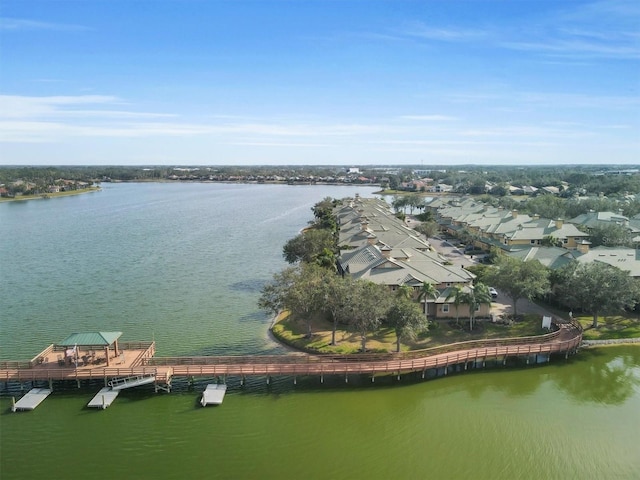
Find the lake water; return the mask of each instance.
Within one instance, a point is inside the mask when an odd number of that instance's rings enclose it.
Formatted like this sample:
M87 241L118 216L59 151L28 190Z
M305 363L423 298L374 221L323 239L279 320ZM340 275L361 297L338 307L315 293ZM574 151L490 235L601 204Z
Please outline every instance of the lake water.
M3 386L0 402L0 479L80 478L107 479L344 479L350 478L383 479L635 479L640 478L640 347L617 347L582 351L577 356L533 368L488 370L426 381L413 377L378 379L373 386L367 378L326 378L323 386L317 378L301 379L279 378L267 386L264 379L254 379L243 389L233 377L223 406L203 409L196 404L205 382L178 384L174 392L154 394L152 388L123 391L109 410L97 411L84 408L99 386L58 388L35 412L10 413L10 396L20 393L17 385ZM255 307L261 286L283 267L282 245L312 219L311 206L326 196L372 195L373 189L350 187L205 184L104 184L101 192L55 199L0 204L0 358L29 359L49 344L77 331L123 331L123 340L156 340L158 355L241 354L272 354L286 351L268 337L269 316Z

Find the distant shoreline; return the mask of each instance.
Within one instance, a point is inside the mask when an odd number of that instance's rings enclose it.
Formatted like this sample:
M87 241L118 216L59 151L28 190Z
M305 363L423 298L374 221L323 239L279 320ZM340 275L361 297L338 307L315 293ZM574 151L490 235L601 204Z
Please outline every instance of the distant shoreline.
M56 198L70 196L99 191L102 189L98 186L96 187L92 187L64 192L49 193L33 195L22 195L14 197L0 197L0 203L11 202L18 202L32 200L43 200Z

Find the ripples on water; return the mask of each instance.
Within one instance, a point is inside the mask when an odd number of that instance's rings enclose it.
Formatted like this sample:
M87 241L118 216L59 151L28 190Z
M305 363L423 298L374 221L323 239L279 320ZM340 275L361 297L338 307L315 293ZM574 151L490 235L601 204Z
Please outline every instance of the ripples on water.
M229 378L229 394L220 408L198 408L198 398L209 378L191 384L179 379L172 394L155 394L149 387L123 392L107 411L86 410L85 405L100 386L99 382L78 391L73 384L55 385L55 393L33 413L9 414L9 398L0 398L1 478L96 478L176 479L355 478L442 479L639 478L640 348L619 348L583 353L569 360L538 367L467 374L429 381L410 376L378 379L373 385L367 377L327 377L321 386L317 378L299 378L295 387L291 378L253 379L242 389L237 378ZM312 205L326 196L340 197L367 190L336 187L192 184L105 184L101 193L20 204L0 204L2 287L0 291L1 358L28 358L74 331L121 330L124 340L156 339L159 355L243 354L284 352L266 333L271 319L255 307L261 286L283 267L282 245L310 221ZM16 384L9 394L20 394Z

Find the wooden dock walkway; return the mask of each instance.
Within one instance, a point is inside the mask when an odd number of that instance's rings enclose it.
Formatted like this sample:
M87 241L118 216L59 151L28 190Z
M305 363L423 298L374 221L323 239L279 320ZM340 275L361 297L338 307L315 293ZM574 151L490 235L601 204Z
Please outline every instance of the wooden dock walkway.
M151 342L122 343L122 348L127 351L128 363L115 367L107 367L103 365L90 365L75 367L61 366L51 362L40 362L41 355L28 362L0 362L0 381L10 382L46 381L61 380L76 380L79 386L81 380L103 379L105 386L124 384L126 377L137 377L139 383L155 383L156 391L160 388L168 391L173 377L256 376L313 376L363 374L375 376L381 374L402 374L444 368L456 365L467 365L473 362L475 366L492 359L505 361L510 357L519 357L536 362L536 356L549 356L553 354L562 354L566 356L577 351L582 341L582 330L576 322L558 324L558 330L548 334L537 336L464 342L421 350L397 353L338 355L311 355L303 354L256 356L155 357L155 344Z

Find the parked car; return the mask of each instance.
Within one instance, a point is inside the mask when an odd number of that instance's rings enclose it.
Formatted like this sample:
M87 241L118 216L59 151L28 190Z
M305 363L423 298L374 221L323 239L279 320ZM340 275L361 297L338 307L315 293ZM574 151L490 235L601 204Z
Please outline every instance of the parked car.
M498 293L496 289L492 287L489 287L489 292L492 298L495 299L498 297Z

